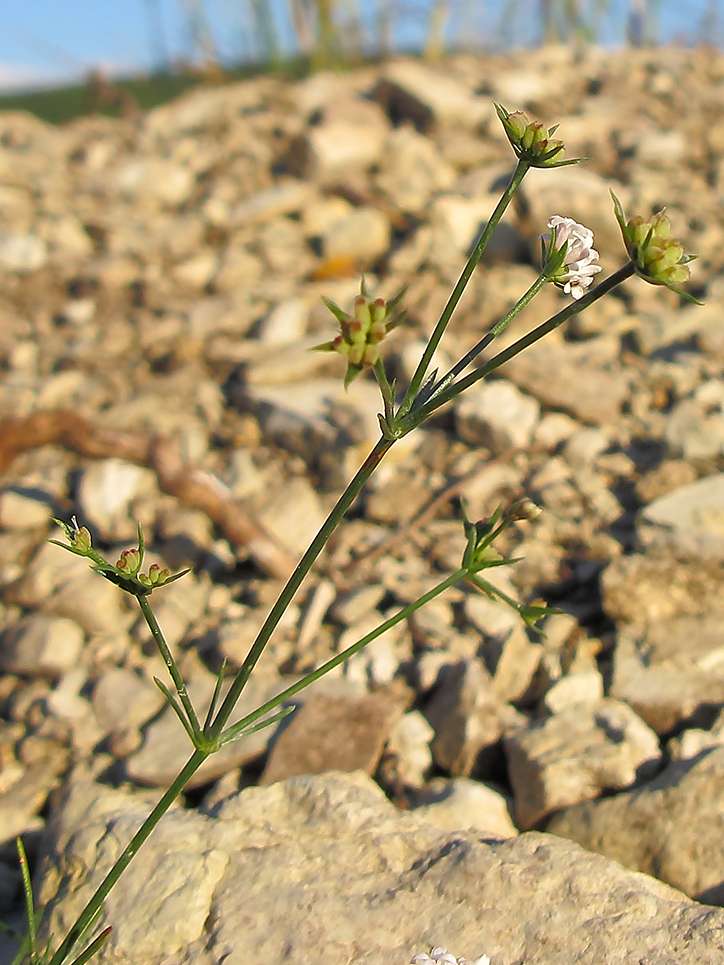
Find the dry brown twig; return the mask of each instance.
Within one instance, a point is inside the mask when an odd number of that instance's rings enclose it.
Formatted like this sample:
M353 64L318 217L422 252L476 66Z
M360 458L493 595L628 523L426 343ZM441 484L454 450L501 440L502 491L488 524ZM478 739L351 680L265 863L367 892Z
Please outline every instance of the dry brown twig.
M45 445L56 445L82 456L96 459L117 458L151 469L156 475L161 491L176 498L184 507L201 510L216 525L234 548L243 549L260 569L273 578L286 578L293 570L295 562L264 529L252 520L215 476L184 463L178 441L170 438L102 428L69 411L40 411L28 416L0 421L0 474L5 474L17 455Z

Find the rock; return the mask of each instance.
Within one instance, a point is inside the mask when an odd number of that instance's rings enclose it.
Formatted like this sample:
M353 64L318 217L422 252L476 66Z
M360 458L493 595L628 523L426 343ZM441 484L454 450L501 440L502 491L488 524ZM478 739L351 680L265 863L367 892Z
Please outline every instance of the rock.
M655 500L640 512L637 527L640 538L645 546L671 549L680 557L724 561L724 473L718 473L681 487Z
M187 200L193 188L193 175L190 170L169 160L148 157L131 160L117 170L115 174L115 185L122 197L135 202L162 206L177 207Z
M653 622L620 632L614 653L613 679L611 686L612 695L627 702L657 733L665 734L687 722L695 726L710 717L712 704L724 703L724 642L721 631L721 619L714 618L683 616Z
M603 680L600 673L596 668L586 671L569 674L556 682L546 691L543 700L543 704L548 712L553 715L578 704L596 704L603 698L604 694Z
M704 567L694 560L688 562L635 554L614 559L602 574L601 581L604 609L611 618L622 623L643 624L647 622L665 622L673 617L713 615L724 612L724 566L714 561Z
M413 815L400 815L366 777L357 774L294 778L265 788L249 788L222 801L211 817L177 808L166 816L149 840L144 860L133 864L105 902L98 926L115 926L97 961L132 960L159 965L171 955L179 965L241 961L251 946L263 957L276 960L288 950L297 960L329 965L346 959L361 963L407 961L414 952L442 943L473 957L488 953L493 963L526 960L532 965L551 965L564 959L590 965L608 960L613 947L621 961L635 960L643 947L652 961L675 961L680 965L715 965L724 950L724 916L718 909L695 906L672 889L552 835L529 834L503 841L482 838L478 831L445 833ZM92 886L104 875L150 807L133 796L74 783L58 809L47 839L40 901L47 910L40 936L63 933L61 923L79 914ZM279 878L280 863L295 872Z
M6 270L17 272L31 272L42 268L48 260L48 255L45 243L34 235L15 234L3 232L0 236L0 266Z
M2 647L0 651L0 664L5 672L34 676L44 676L56 678L75 665L79 658L83 646L84 634L80 626L71 619L34 614L23 618L2 633Z
M407 788L421 788L425 783L425 776L432 766L432 754L429 745L434 736L434 732L425 717L418 711L411 711L402 715L393 725L387 741L384 758L381 765L385 782L393 786L401 786Z
M403 623L388 629L370 642L361 650L351 656L342 670L346 678L365 688L390 683L399 671L401 664L406 663L411 659L411 639ZM346 649L377 629L384 620L384 616L379 618L374 614L370 614L343 630L336 645L340 651Z
M502 380L487 382L458 397L455 403L456 424L460 437L473 446L480 445L487 447L496 455L511 449L520 449L529 444L539 416L539 406L535 400L522 394L509 382Z
M287 180L279 183L273 187L257 193L237 206L233 213L232 219L234 223L246 225L258 222L267 221L280 215L287 215L300 212L315 195L315 190L311 184L296 180Z
M279 545L292 552L301 555L319 530L326 517L316 492L306 479L300 476L291 480L276 491L271 493L260 507L258 513L258 523L278 541Z
M104 541L119 542L137 538L137 524L131 516L133 501L139 497L155 491L157 487L155 474L151 470L131 464L119 459L107 459L90 465L84 472L80 484L78 497L81 523L96 528Z
M39 814L51 792L61 784L60 777L68 762L68 754L56 745L51 749L49 746L47 757L33 761L21 769L21 773L9 788L0 793L0 843L4 845L14 841L20 835L39 830L43 824Z
M665 437L672 455L681 455L688 460L711 458L724 453L724 415L720 412L708 413L706 406L693 399L684 399L673 408L666 421Z
M451 187L455 179L454 169L440 157L429 140L406 126L392 131L386 141L384 152L385 162L375 180L377 187L397 210L413 214L422 214L432 195Z
M492 689L505 702L524 701L533 681L543 653L543 647L530 641L519 618L514 626L505 636L485 642L481 648L481 652L492 675Z
M346 100L347 116L327 117L319 124L313 126L293 140L290 146L287 162L292 174L322 183L344 180L351 172L362 172L380 161L388 127L383 114L375 104L358 98Z
M500 370L503 375L525 392L535 397L545 407L564 410L583 422L593 425L601 425L616 421L629 391L628 377L615 366L610 358L604 360L607 350L602 351L599 358L589 342L579 345L559 344L548 342L539 345L506 363Z
M330 612L333 619L348 627L362 618L375 611L385 594L384 588L379 585L371 584L338 596Z
M50 522L53 511L51 500L48 494L39 490L33 490L29 488L5 489L0 495L0 528L7 530L30 530L45 526Z
M344 217L334 222L322 235L324 254L327 259L348 259L354 264L362 266L371 266L388 251L390 243L391 229L389 221L382 212L374 208L356 208Z
M524 829L530 828L552 812L598 796L605 789L626 788L654 774L659 768L661 754L656 736L632 710L621 701L605 698L597 704L572 706L545 720L531 723L506 736L505 745L514 797L517 825Z
M96 719L100 727L107 733L143 727L164 705L164 698L159 689L149 680L129 669L118 667L113 667L106 670L93 687L92 704Z
M696 758L671 764L649 784L613 798L580 804L556 816L548 826L552 832L578 842L588 849L603 854L630 869L656 875L659 879L706 904L724 905L724 892L721 869L724 858L719 830L724 769L724 749L716 748L699 754Z
M488 100L473 96L456 80L435 69L411 60L401 60L387 67L373 94L376 101L381 104L395 124L405 120L411 121L419 131L425 132L433 124L445 123L473 127L492 115Z
M462 777L453 779L435 778L416 798L415 805L412 810L415 817L424 818L442 831L475 830L482 834L504 838L515 837L518 832L512 820L505 797L487 785Z
M329 771L353 771L360 770L372 775L377 765L384 745L395 723L402 714L403 707L391 692L379 692L355 697L338 697L322 694L301 697L301 706L284 723L272 746L266 766L259 783L263 786L284 780L294 775L319 774Z
M310 305L306 300L297 298L284 301L276 305L269 314L261 323L259 329L259 339L268 344L283 344L295 341L304 337L310 312Z
M494 690L490 676L481 660L471 660L446 667L433 696L424 709L425 715L435 732L432 748L435 762L454 775L482 777L489 773L500 753L500 742L507 724L505 707Z

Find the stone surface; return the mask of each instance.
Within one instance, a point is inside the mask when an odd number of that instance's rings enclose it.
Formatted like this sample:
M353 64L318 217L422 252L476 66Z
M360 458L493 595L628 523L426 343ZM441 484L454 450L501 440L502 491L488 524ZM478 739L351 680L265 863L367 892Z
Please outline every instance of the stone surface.
M428 784L423 794L417 796L413 812L416 817L423 818L441 830L450 831L473 829L487 835L496 835L502 838L513 837L518 833L510 814L508 801L490 786L462 777L450 780L436 778Z
M347 698L321 694L308 697L290 718L286 718L274 741L266 767L260 779L260 785L268 785L295 775L308 774L319 774L329 771L350 771L361 770L372 775L379 760L384 744L403 709L399 699L390 693L379 692L355 698Z
M680 556L720 561L724 560L724 474L720 473L700 479L663 496L646 506L639 518L639 534L645 545L668 547Z
M539 415L539 407L534 399L525 396L510 383L502 380L496 380L479 386L459 397L456 403L456 423L460 437L469 444L485 446L496 454L527 445L530 441Z
M408 960L412 953L441 943L474 956L489 954L492 961L555 965L564 957L588 965L609 960L613 948L621 961L640 959L643 948L652 961L675 961L681 965L715 965L724 951L724 916L717 908L702 909L662 883L630 872L555 836L532 833L506 841L458 831L450 835L413 816L400 815L363 777L330 775L323 778L297 778L266 788L251 788L222 802L213 817L174 809L151 837L144 861L136 861L106 902L99 924L113 923L113 931L97 960L153 965L166 961L206 963L247 961L249 947L265 958L278 960L290 953L300 962L336 963L346 959L361 963ZM76 913L149 808L132 797L76 783L58 812L49 839L40 899L49 912L43 927L55 931Z
M510 734L505 743L515 802L516 822L522 829L530 828L552 812L598 796L605 789L626 788L658 771L661 754L656 736L630 708L621 701L606 698L595 704L572 706L543 721L535 722Z
M549 830L578 842L589 849L606 855L629 869L652 874L683 892L708 904L724 905L724 877L722 873L721 804L724 775L724 748L703 750L692 759L671 764L652 782L631 792L613 798L578 805L555 817L549 825Z
M79 625L70 619L36 614L19 621L3 633L0 651L0 664L5 672L33 676L59 677L66 670L74 666L79 659L85 635Z

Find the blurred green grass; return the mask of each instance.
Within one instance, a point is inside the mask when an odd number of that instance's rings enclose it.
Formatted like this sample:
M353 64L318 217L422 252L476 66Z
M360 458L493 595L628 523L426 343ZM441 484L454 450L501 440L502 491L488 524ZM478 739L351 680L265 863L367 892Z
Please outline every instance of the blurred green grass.
M0 96L0 111L17 110L29 112L52 124L61 124L92 112L117 118L122 112L121 104L102 101L94 102L94 82L90 78L85 83L52 89L10 94ZM166 73L112 80L112 88L128 92L140 111L148 110L174 98L187 90L204 85L234 82L269 73L269 65L247 65L243 67L225 69L212 78L203 74L181 73L170 74ZM309 70L309 59L295 58L279 64L276 69L286 77L303 77Z

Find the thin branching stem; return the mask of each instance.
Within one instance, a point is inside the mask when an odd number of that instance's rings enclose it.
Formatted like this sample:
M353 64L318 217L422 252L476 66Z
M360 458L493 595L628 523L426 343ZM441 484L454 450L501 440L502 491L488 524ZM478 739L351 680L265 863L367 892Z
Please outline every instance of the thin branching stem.
M174 684L178 696L185 711L190 725L196 738L201 739L201 728L182 676L166 642L163 634L151 607L147 596L136 596L137 601L157 647L165 663Z
M403 416L410 410L424 380L431 361L467 285L493 233L529 168L527 161L519 160L505 190L485 227L448 300L428 342L421 359L414 373L400 407L399 415Z

